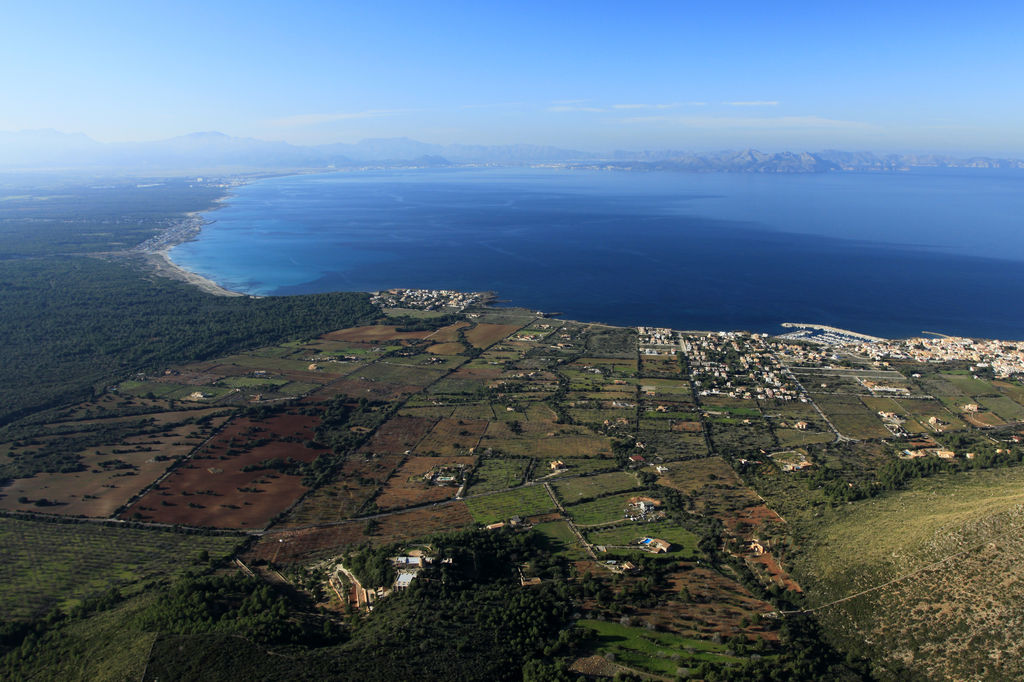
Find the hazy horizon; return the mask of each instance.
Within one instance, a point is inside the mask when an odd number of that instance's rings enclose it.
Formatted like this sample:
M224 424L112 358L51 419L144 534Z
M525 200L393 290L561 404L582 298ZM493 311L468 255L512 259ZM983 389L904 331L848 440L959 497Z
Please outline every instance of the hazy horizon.
M1024 156L1024 132L1018 124L1024 93L1007 85L1005 74L1020 72L1024 59L1014 47L1024 8L1003 4L962 8L912 2L895 6L871 2L844 7L806 3L781 11L753 2L723 8L656 3L627 9L617 3L519 3L512 7L449 2L439 7L396 1L373 7L316 3L287 8L268 3L182 3L163 7L115 1L96 8L63 1L9 8L0 31L0 58L19 67L0 70L0 87L12 96L0 114L0 131L52 129L107 142L154 141L202 131L302 145L353 143L365 139L406 137L432 144L547 145L592 152L676 149L700 152L752 148L766 151L840 149L859 151L1002 156Z
M567 151L578 151L597 156L624 153L662 152L704 154L731 152L754 151L771 154L788 152L797 153L817 153L825 151L861 152L879 155L931 155L958 158L984 157L997 158L1024 158L1024 152L1014 153L1007 150L976 150L937 148L889 148L849 145L842 147L836 145L815 147L803 146L788 147L784 145L767 144L731 145L692 145L687 147L663 146L602 148L559 144L543 144L524 139L506 143L475 143L457 140L450 142L437 142L408 135L398 134L386 137L364 137L357 139L337 139L311 143L293 142L279 138L264 138L253 136L237 136L217 130L196 130L166 137L134 140L100 140L80 131L69 131L50 128L37 128L14 130L0 130L0 135L51 135L69 140L76 139L105 146L144 145L193 138L221 136L235 140L250 140L262 143L291 145L297 147L356 146L368 143L406 141L441 147L454 146L508 147L521 146L543 146L557 148Z
M599 157L619 153L637 154L654 153L709 154L752 151L768 154L794 153L798 154L834 151L879 155L935 156L968 159L974 157L1003 158L1024 158L1024 152L1016 154L1010 152L957 150L953 148L896 148L858 145L788 146L780 144L739 144L674 146L666 144L658 146L604 147L537 142L525 139L510 142L476 143L459 140L440 142L400 134L384 137L361 137L357 139L334 139L321 142L294 142L280 138L271 138L248 135L232 135L219 130L196 130L165 137L146 139L101 140L81 131L58 130L53 128L28 128L17 130L0 130L0 135L34 135L49 136L50 141L60 137L70 141L76 139L106 146L143 145L184 139L221 136L234 140L246 140L274 144L288 144L298 147L313 147L339 145L355 146L376 142L406 141L439 146L550 146L569 152L581 152Z

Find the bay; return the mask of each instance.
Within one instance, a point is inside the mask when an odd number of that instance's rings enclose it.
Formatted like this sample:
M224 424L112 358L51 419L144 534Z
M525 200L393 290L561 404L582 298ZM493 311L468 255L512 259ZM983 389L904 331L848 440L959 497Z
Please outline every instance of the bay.
M925 331L996 338L1024 338L1024 172L938 169L885 174L757 175L658 173L548 169L434 169L288 176L261 180L236 188L196 239L171 251L173 261L230 289L264 296L344 290L376 291L395 287L493 291L508 302L587 321L693 329L742 329L777 333L781 322L820 323L886 337L913 336Z

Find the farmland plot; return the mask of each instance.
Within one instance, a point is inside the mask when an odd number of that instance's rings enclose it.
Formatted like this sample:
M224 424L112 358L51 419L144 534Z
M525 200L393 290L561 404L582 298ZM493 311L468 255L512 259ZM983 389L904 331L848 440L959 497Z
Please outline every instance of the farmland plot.
M174 524L228 528L256 529L265 527L274 516L287 508L307 490L299 476L275 470L268 462L293 460L310 463L322 452L297 442L282 440L287 437L311 440L318 420L312 416L283 414L257 422L250 419L237 419L192 458L177 468L160 484L148 492L120 516L125 519L136 518Z
M382 510L393 510L453 498L462 480L462 476L456 472L464 472L475 464L476 457L409 457L393 474L375 501L378 508ZM446 483L438 480L425 480L428 474L436 473L443 469L455 476L455 481Z
M56 523L8 518L0 518L0 543L4 548L4 559L0 564L0 618L21 620L41 616L56 605L68 609L86 597L100 594L117 585L126 595L141 591L144 581L180 574L194 565L205 550L212 559L219 559L231 553L243 538L227 535L194 535L155 530L145 530L87 523Z

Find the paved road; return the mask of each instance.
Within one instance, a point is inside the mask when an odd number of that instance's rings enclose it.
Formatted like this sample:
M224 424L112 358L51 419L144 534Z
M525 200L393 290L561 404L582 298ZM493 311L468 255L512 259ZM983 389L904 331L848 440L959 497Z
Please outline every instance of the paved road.
M787 372L792 380L797 386L801 394L805 396L810 404L834 433L836 437L834 442L854 442L857 440L842 434L824 412L819 407L798 379L791 368L783 362L774 352L772 356L782 369Z
M558 510L563 516L568 526L591 557L596 560L597 556L592 546L583 536L571 519L566 513L562 505L555 494L550 484L546 482L542 484Z

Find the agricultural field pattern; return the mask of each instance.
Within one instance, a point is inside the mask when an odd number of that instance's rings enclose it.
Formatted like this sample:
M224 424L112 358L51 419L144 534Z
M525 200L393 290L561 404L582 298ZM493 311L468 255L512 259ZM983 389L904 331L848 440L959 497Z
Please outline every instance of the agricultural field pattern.
M174 554L306 590L309 574L319 575L320 607L338 613L365 612L391 585L369 583L338 563L381 547L415 547L426 538L473 530L495 534L534 532L555 569L527 560L512 567L524 591L558 576L587 585L578 608L580 642L566 666L584 675L636 674L653 679L699 676L777 655L786 619L811 613L829 643L864 655L879 678L911 673L932 677L1009 679L1023 674L1019 646L999 624L1024 622L1020 599L1008 604L1000 594L1019 590L1024 571L1011 558L1019 553L1024 386L1012 376L996 376L989 364L948 358L928 363L896 352L872 357L863 340L835 346L760 334L615 327L556 319L528 310L479 306L430 312L387 306L378 323L208 360L125 374L86 402L42 411L0 429L0 521L5 547L19 546L2 564L4 619L32 619L55 608L69 610L113 583L132 595ZM937 662L936 626L958 654ZM875 649L856 649L865 637Z

